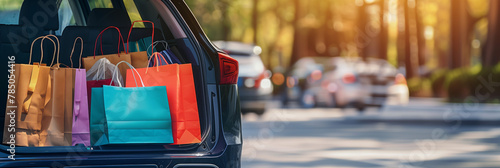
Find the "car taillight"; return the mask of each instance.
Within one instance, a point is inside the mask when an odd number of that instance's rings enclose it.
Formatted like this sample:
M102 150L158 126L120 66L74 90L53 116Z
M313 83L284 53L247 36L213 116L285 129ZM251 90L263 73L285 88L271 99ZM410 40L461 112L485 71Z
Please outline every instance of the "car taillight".
M254 88L259 88L262 80L266 78L265 70L262 74L261 72L261 76L260 74L256 79L255 77L255 84Z
M220 83L221 85L232 84L237 84L238 78L239 69L237 60L231 57L224 53L219 53L218 56L219 54L220 74Z
M405 76L401 74L397 74L395 78L395 84L397 85L399 84L406 85L407 83Z
M343 82L347 84L351 84L355 82L356 82L356 76L355 78L354 74L350 73L346 74L345 74L342 79Z

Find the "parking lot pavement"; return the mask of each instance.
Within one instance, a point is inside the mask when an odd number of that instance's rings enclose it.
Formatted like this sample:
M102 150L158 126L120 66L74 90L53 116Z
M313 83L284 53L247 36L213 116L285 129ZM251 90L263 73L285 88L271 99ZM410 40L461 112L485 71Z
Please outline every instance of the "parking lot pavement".
M326 109L283 109L275 108L269 110L261 117L251 114L243 116L243 129L244 144L242 156L242 166L263 168L270 167L357 167L433 167L448 167L452 168L461 167L498 167L500 163L500 127L492 125L457 124L457 122L447 122L428 124L421 124L417 122L406 123L390 122L363 122L348 118L361 115L354 110ZM365 115L375 115L381 111L370 109ZM400 110L401 114L405 112L405 108Z

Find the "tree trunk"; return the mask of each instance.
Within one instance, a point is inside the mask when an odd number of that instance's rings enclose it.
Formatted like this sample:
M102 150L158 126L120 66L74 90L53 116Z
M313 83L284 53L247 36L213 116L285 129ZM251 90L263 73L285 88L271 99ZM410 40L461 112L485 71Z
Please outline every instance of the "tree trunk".
M380 6L380 32L379 37L380 41L379 46L379 53L378 57L381 59L387 60L387 56L388 38L388 26L386 21L385 21L386 5L385 0L379 0Z
M293 20L294 34L294 38L292 53L289 66L291 66L298 60L302 57L304 56L304 47L306 44L304 43L306 39L304 35L304 31L300 24L300 21L303 16L303 14L302 10L303 6L301 6L301 0L294 0L295 15Z
M471 23L470 14L469 16L467 5L467 1L463 0L450 0L451 4L451 24L450 32L451 30L450 39L450 55L448 59L451 64L450 67L451 69L467 66L470 64L471 46L470 48L471 37L472 33L471 33L474 23Z
M418 66L418 53L419 53L418 49L417 26L415 16L416 12L415 7L414 0L403 0L403 1L405 8L405 60L406 72L407 78L417 77L419 75L417 70Z
M253 0L253 5L252 16L252 20L253 36L253 43L256 44L257 44L258 34L258 20L259 14L258 16L259 9L258 11L259 0Z
M405 16L406 7L405 7L407 3L406 0L399 0L398 3L398 13L397 11L398 27L397 46L398 65L396 66L401 67L405 67L405 61L406 63L405 55L406 47L407 49L406 42L406 30L405 32L406 24L406 20Z
M364 4L358 8L358 23L357 42L356 40L358 51L358 55L366 61L369 45L371 38L366 35L367 25L366 3L362 3Z
M500 63L500 46L499 48L500 40L500 33L499 29L500 25L500 1L496 0L490 0L490 7L488 17L488 32L487 41L484 47L484 51L482 55L482 62L483 66L488 67L494 66L499 63Z
M415 10L414 8L417 32L418 48L418 64L419 68L425 66L427 58L427 51L425 35L425 29L422 18L418 9L419 5L419 1L417 0L415 0Z

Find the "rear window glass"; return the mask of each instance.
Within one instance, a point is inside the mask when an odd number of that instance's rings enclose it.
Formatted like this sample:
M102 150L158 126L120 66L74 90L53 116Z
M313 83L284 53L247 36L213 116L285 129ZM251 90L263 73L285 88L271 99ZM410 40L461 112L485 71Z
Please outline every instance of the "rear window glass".
M73 13L73 12L69 3L68 0L62 0L58 10L59 16L59 30L56 31L56 35L62 35L62 33L65 28L65 27L70 26L76 25L75 19Z
M20 8L21 8L22 2L21 0L0 0L0 24L6 24L10 25L14 24L18 24Z
M111 0L88 0L89 4L91 10L95 8L113 8L113 6Z
M123 0L125 6L128 14L132 22L139 20L143 20L135 4L134 0ZM134 28L145 28L144 23L140 22L134 24Z

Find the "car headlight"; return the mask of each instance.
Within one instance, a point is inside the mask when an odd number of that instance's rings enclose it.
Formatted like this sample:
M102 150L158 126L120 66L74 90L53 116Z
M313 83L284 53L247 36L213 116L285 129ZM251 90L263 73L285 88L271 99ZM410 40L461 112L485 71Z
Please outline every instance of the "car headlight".
M268 79L265 79L261 80L260 84L261 88L262 88L266 89L271 88L272 85L270 80Z
M247 79L244 81L244 85L248 88L251 88L255 86L255 80L253 79Z

